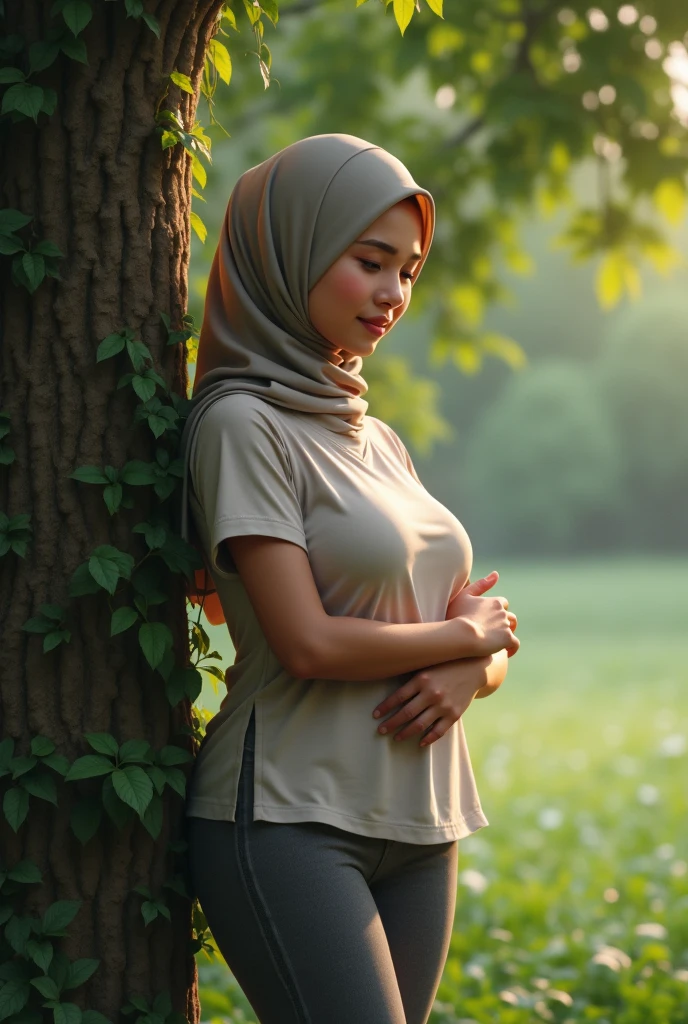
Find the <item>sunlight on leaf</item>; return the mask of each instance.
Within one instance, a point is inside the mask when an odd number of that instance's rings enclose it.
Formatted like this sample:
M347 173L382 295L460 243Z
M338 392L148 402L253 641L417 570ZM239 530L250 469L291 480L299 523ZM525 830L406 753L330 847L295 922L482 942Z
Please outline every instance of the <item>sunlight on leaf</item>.
M686 204L686 192L682 182L677 179L665 179L658 184L653 193L653 199L658 210L672 226L677 226L684 220Z
M393 8L395 19L400 29L402 37L411 19L415 5L413 0L393 0Z

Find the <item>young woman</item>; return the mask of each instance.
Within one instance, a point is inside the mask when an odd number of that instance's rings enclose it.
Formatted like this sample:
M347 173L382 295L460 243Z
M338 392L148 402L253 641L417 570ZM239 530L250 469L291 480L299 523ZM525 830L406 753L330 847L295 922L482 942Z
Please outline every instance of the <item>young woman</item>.
M367 414L362 364L406 311L434 232L434 202L396 158L359 138L334 134L306 138L244 173L232 192L209 279L192 408L181 440L185 462L182 532L204 551L236 651L227 696L209 726L190 781L187 808L190 878L218 946L263 1024L422 1024L428 1020L447 955L454 916L459 839L488 824L480 805L460 717L474 697L493 693L506 675L506 658L518 648L515 617L502 597L483 596L498 574L470 584L472 546L460 522L424 489L402 442L387 424Z

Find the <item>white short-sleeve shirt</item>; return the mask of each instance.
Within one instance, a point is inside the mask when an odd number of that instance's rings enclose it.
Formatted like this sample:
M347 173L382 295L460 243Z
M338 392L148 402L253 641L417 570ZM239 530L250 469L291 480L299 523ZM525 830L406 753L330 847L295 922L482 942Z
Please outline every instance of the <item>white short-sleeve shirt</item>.
M255 706L254 820L280 822L321 821L358 834L424 844L461 838L488 824L480 803L461 719L431 745L421 748L416 738L395 742L392 734L381 736L371 710L415 673L375 680L296 679L283 668L268 644L223 539L259 533L293 542L306 550L325 611L330 615L353 616L398 623L444 621L449 600L469 581L473 553L468 535L456 517L424 488L400 439L386 423L367 415L360 437L332 433L315 415L280 408L255 396L235 393L217 401L202 420L191 471L193 489L189 502L236 651L226 698L209 725L190 780L186 815L234 821L244 738L251 712Z

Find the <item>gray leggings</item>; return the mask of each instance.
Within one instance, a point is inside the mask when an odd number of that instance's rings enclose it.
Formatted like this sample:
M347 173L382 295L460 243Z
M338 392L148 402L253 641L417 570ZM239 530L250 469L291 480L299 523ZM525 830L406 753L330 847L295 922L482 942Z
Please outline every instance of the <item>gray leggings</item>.
M422 845L362 836L321 822L277 823L253 820L253 741L255 727L252 715L244 749L235 822L188 817L189 879L219 948L262 1024L427 1024L447 956L454 918L457 878L458 840Z

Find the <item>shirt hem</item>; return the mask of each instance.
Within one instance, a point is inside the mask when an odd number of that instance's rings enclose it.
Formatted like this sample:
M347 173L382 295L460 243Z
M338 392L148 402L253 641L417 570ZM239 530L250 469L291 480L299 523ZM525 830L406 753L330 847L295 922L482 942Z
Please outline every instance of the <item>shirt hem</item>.
M476 807L453 823L445 825L414 825L379 821L331 811L327 808L308 806L270 806L254 803L253 821L260 820L278 823L295 823L309 821L329 824L347 831L367 836L423 845L461 839L490 824L480 807ZM217 820L235 821L235 809L224 803L200 799L190 800L186 813L188 817L201 817Z

